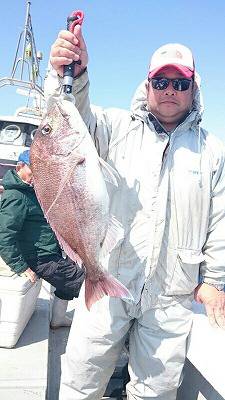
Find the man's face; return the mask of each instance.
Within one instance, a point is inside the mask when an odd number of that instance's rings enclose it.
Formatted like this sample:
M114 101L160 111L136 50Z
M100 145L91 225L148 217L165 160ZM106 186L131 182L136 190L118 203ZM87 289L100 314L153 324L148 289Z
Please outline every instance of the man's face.
M26 164L22 162L19 162L16 167L17 174L19 175L20 179L27 183L32 185L33 183L33 175L31 170L29 166Z
M166 89L162 90L153 89L151 82L149 82L147 89L147 97L148 105L149 109L168 131L173 130L191 109L194 95L193 83L192 81L189 87L186 91L176 91L173 87L171 81ZM172 79L181 78L185 77L173 67L166 67L158 73L155 77L163 77Z

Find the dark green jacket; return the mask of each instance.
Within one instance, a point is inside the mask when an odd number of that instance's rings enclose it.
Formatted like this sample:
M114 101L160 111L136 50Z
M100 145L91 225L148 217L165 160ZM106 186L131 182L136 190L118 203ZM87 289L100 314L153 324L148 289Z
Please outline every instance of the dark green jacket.
M0 255L9 267L18 274L24 271L29 267L33 267L30 262L36 262L42 257L47 257L52 255L61 254L59 245L54 233L44 217L42 210L38 202L34 189L20 179L15 170L10 170L5 175L2 183L5 189L2 196L0 208Z

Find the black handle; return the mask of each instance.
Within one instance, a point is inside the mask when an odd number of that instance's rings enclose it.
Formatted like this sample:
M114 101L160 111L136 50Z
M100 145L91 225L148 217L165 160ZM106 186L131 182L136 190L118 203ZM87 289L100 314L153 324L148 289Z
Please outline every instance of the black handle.
M63 81L63 89L64 93L69 94L73 93L72 92L72 85L74 77L74 70L75 64L81 65L81 61L79 60L77 61L72 61L72 63L64 66ZM74 26L74 21L79 20L79 17L75 15L76 16L69 16L67 19L67 30L69 30L69 32L72 25L73 24Z

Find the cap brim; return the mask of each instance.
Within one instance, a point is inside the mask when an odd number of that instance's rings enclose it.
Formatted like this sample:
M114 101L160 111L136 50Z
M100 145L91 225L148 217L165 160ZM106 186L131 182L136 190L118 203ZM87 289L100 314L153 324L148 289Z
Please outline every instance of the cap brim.
M30 162L26 160L20 158L19 157L18 162L21 162L29 166L30 166Z
M194 72L194 71L184 66L176 64L168 64L161 66L157 68L156 68L150 72L149 73L149 77L151 78L155 76L160 72L162 72L165 68L172 67L182 74L185 78L190 78L193 76Z

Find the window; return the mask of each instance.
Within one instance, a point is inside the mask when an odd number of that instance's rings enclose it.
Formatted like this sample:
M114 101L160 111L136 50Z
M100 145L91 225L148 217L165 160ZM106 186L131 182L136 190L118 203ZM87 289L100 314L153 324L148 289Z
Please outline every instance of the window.
M21 130L19 126L15 124L10 124L6 126L0 132L0 142L4 144L8 143L8 144L12 143L17 139L18 139L21 134Z

